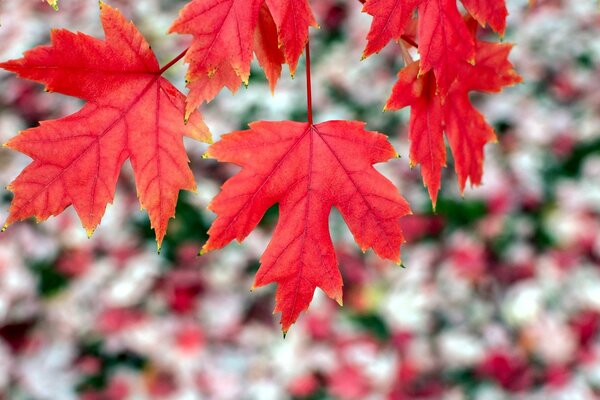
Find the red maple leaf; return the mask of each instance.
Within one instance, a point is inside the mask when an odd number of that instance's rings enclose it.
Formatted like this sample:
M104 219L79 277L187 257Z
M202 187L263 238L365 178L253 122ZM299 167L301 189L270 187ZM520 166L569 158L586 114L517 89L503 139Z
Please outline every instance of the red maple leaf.
M446 153L443 133L446 132L455 162L455 169L458 175L460 188L463 192L468 178L472 185L480 185L483 168L483 148L486 143L495 140L494 130L480 113L470 104L469 93L475 91L494 93L499 92L505 87L521 82L521 78L514 70L508 58L512 45L500 44L477 41L475 65L464 62L459 67L460 78L455 81L444 99L437 90L435 79L432 73L419 76L419 61L415 62L400 71L397 82L385 108L395 110L408 106L412 107L409 131L409 137L411 141L410 158L412 165L421 165L424 184L428 187L429 193L435 207L437 196L440 186L441 169L446 164Z
M5 145L31 157L33 161L8 188L15 193L6 225L34 216L41 221L58 214L72 204L90 235L100 222L108 203L112 203L121 166L129 158L132 164L141 205L148 211L160 248L169 220L173 215L180 189L195 190L196 185L183 144L183 135L203 141L210 141L210 133L198 113L192 114L187 126L183 121L185 97L163 77L156 57L139 31L115 9L100 3L102 22L106 37L104 41L84 34L55 29L51 36L51 45L38 47L25 53L24 58L1 63L1 68L14 72L21 77L45 84L48 91L58 92L86 100L84 107L75 114L57 120L42 122L40 126L23 132Z
M287 63L293 76L300 56L308 40L308 27L317 25L307 0L193 0L184 7L179 17L170 28L170 32L193 35L192 46L185 59L190 65L187 78L190 95L187 101L186 114L192 113L202 102L212 100L224 86L235 92L243 84L248 84L251 62L255 53L268 78L273 89L281 73L281 64Z
M504 34L506 27L506 20L508 13L505 2L505 0L462 0L462 2L469 13L474 18L483 26L488 25L496 32L502 35Z
M209 231L210 238L203 248L203 252L222 248L234 239L241 241L254 229L268 208L279 202L280 215L272 240L263 255L254 286L259 287L273 282L278 283L275 312L282 312L281 325L285 333L302 312L307 309L317 287L342 304L342 281L329 232L328 218L332 207L337 207L363 251L371 247L381 257L400 263L400 245L404 241L399 222L400 218L410 213L410 208L393 184L374 169L372 165L398 156L383 134L365 131L363 123L351 121L331 121L316 125L289 121L252 123L249 130L236 132L223 136L222 140L209 148L207 155L224 162L234 163L242 167L241 172L226 182L221 192L208 207L218 215Z
M363 52L363 59L380 51L392 40L398 41L409 29L409 25L412 20L413 12L423 0L367 0L363 8L363 12L367 13L373 17L373 21L367 36L367 44Z
M418 10L418 32L421 75L431 70L435 72L439 89L444 95L458 75L458 65L465 61L472 62L474 55L474 43L473 38L459 11L455 0L368 0L364 6L363 11L373 16L373 22L367 37L368 42L362 57L366 57L381 50L392 39L398 40L406 33L415 8Z

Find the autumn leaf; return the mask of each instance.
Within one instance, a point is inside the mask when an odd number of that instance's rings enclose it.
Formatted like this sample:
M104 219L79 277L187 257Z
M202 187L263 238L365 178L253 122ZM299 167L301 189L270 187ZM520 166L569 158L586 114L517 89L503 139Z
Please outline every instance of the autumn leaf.
M367 58L371 55L380 51L392 40L398 41L406 32L413 15L415 8L424 0L368 0L365 4L362 11L374 17L367 38L367 44L363 53L363 58Z
M420 73L424 74L433 69L435 73L439 90L444 95L456 78L458 73L457 68L463 62L472 62L474 57L474 43L473 38L459 11L455 0L368 0L365 4L363 11L373 16L373 22L367 37L368 42L363 54L364 58L381 50L391 39L398 40L405 33L411 20L414 9L418 9L418 47L421 58Z
M456 0L428 0L419 7L419 22L418 26L419 52L421 56L420 73L423 74L431 70L435 72L439 90L441 90L442 97L456 79L458 72L458 67L465 62L472 62L475 54L474 40L458 10Z
M462 0L463 4L471 16L483 26L489 25L493 30L501 35L504 34L506 27L506 20L508 13L505 2L505 0Z
M106 40L64 30L53 30L51 36L51 45L38 47L25 53L24 58L1 63L0 67L27 79L45 84L48 91L70 95L87 101L83 108L75 114L56 120L42 122L39 127L26 130L5 145L31 157L33 161L8 188L15 193L6 226L33 216L40 221L59 214L72 204L90 236L100 222L108 203L112 203L122 164L129 158L133 167L138 194L142 207L147 210L160 248L170 218L174 215L179 190L196 190L195 182L183 144L183 135L203 141L210 141L210 133L197 112L192 115L187 126L183 121L185 97L166 80L149 45L132 23L128 22L117 10L100 2L101 14Z
M302 54L308 39L308 27L319 27L311 10L308 0L265 0L272 14L278 28L279 36L279 42L284 51L286 62L289 65L291 74L294 76L299 58Z
M285 62L285 56L279 47L277 29L275 22L266 4L267 3L263 3L259 15L258 29L255 30L254 45L255 53L258 61L265 72L266 77L269 82L272 93L274 93L276 84L281 75L282 66Z
M331 121L316 125L289 121L271 122L252 122L250 130L234 132L223 136L222 140L209 148L207 155L220 161L233 163L242 167L242 171L222 185L222 191L208 207L218 215L209 231L210 238L203 248L203 252L222 248L234 239L241 241L254 229L269 207L278 203L280 212L273 238L262 257L254 286L258 287L277 282L276 312L282 312L281 325L285 333L302 312L307 309L317 287L341 304L342 300L342 281L329 232L328 218L332 207L337 207L362 250L371 248L383 258L400 263L400 245L404 241L398 219L410 213L410 208L393 184L374 169L372 165L398 156L383 134L365 131L363 123L351 121Z
M186 116L194 111L201 103L211 101L225 86L235 93L242 83L248 85L251 63L255 53L273 89L280 76L282 63L287 63L293 76L300 56L308 40L308 26L317 26L307 0L193 0L182 9L178 18L168 32L193 35L192 45L185 59L190 65L187 76L188 87L191 91L187 101Z
M473 185L480 185L482 176L484 155L483 150L486 143L496 140L494 130L470 102L469 93L475 91L494 93L500 92L502 88L521 82L521 78L514 70L508 59L512 46L478 41L476 47L476 57L474 66L463 61L459 70L460 78L455 81L448 92L446 98L442 98L436 88L435 78L431 72L421 76L419 62L415 62L400 71L397 82L387 103L386 109L395 110L412 106L409 131L411 143L410 155L411 165L421 165L423 179L435 207L437 196L440 186L441 169L446 163L446 152L443 134L446 133L454 159L460 188L463 193L467 180Z

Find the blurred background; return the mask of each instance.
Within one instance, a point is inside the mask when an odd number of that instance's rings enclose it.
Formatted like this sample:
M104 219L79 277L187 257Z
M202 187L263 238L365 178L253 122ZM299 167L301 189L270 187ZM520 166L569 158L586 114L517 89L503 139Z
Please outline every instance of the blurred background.
M526 0L509 0L509 27L505 40L516 43L511 58L526 82L499 95L473 96L473 100L497 130L500 144L486 146L484 185L460 196L453 170L447 170L435 215L418 171L408 168L407 124L410 111L380 113L402 63L398 46L390 45L379 55L359 62L370 22L358 0L321 0L311 2L322 29L312 31L316 120L355 119L366 121L368 129L386 132L403 158L377 168L395 182L416 213L402 223L409 242L402 249L405 270L359 250L337 212L331 215L331 227L345 284L343 309L318 291L310 308L283 340L274 310L274 286L249 292L259 260L277 220L277 208L271 209L246 242L197 258L213 216L205 207L236 168L201 159L206 145L186 141L199 186L199 195L183 193L160 256L145 213L139 211L131 169L126 164L113 205L90 241L72 209L42 224L18 223L0 236L0 398L65 400L186 399L351 399L600 399L600 14L595 0L540 0L530 9ZM0 0L0 60L18 58L24 50L49 41L49 28L62 27L102 37L97 0L61 0L59 13L39 0ZM215 137L256 120L306 119L303 66L294 81L286 71L273 98L259 69L255 68L248 88L234 96L225 91L202 111ZM4 142L21 130L72 113L82 105L78 100L43 92L42 87L0 71L0 142ZM138 25L164 64L186 47L188 38L165 34L184 0L110 1ZM28 157L0 148L0 186L4 188L29 162ZM12 194L3 189L0 194L0 221L6 218ZM181 63L167 72L182 90L185 67Z

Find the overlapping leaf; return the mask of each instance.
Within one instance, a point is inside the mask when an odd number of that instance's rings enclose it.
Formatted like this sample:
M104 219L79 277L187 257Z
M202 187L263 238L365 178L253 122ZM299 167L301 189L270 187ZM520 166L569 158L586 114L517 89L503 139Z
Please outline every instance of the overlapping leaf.
M308 27L317 25L307 0L193 0L181 10L179 17L170 28L170 32L192 35L193 39L190 50L186 56L186 60L190 65L187 77L190 94L187 101L187 116L203 102L212 100L222 88L227 87L234 93L242 83L248 84L251 62L255 53L273 88L280 76L282 63L287 63L293 75L300 57L308 39Z
M430 196L435 206L440 184L441 169L446 165L446 152L443 134L445 132L452 150L461 191L463 192L468 179L472 185L480 185L482 176L484 155L483 150L485 144L495 140L494 130L470 102L469 95L470 91L499 92L504 87L519 83L521 79L508 60L511 45L477 41L475 65L462 62L459 72L460 77L452 86L444 99L436 89L436 82L432 72L419 76L419 61L415 62L400 71L397 82L385 108L394 110L412 106L409 134L411 142L410 157L412 165L420 164L424 183L428 188Z
M373 16L373 22L367 37L368 42L363 56L367 57L381 50L391 39L398 40L406 33L407 27L413 16L414 9L418 9L418 28L419 52L421 56L421 73L423 74L431 70L435 72L439 89L444 95L458 75L457 66L465 61L472 62L474 55L474 41L457 7L456 0L368 0L365 4L363 11Z
M474 185L480 184L482 176L483 148L487 142L495 140L495 134L482 115L473 108L468 97L469 92L475 90L498 92L503 87L521 81L506 58L511 47L476 41L477 23L487 25L500 34L505 34L507 11L504 0L461 0L468 13L465 17L459 11L456 0L366 0L363 11L374 17L367 39L364 58L379 51L392 40L404 39L404 43L417 47L420 55L420 61L412 62L407 51L403 51L405 61L410 64L399 73L399 79L387 104L388 110L412 106L409 136L411 143L411 163L420 164L424 182L428 188L434 207L440 186L441 169L446 163L445 132L448 137L453 154L460 187L463 192L467 179ZM415 19L418 27L416 41L406 37Z
M363 123L351 121L332 121L316 125L288 121L278 122L256 122L251 124L250 130L231 133L209 148L208 155L221 161L234 163L242 167L242 171L224 184L222 191L208 207L218 215L209 232L210 238L203 248L204 252L224 247L234 239L241 241L254 229L268 208L278 202L280 214L273 238L261 259L261 265L255 280L255 287L278 283L276 311L282 313L282 328L285 333L310 303L316 288L321 288L327 295L341 303L342 299L342 282L329 232L328 219L332 207L337 207L362 250L372 248L379 256L400 263L400 245L404 241L398 220L410 212L409 206L391 182L378 173L372 165L397 156L384 135L374 132L365 131Z
M124 160L131 159L141 206L147 210L160 247L169 219L173 216L179 190L195 190L195 182L183 144L184 135L203 141L210 141L210 134L199 113L193 113L187 126L183 122L185 97L166 80L149 45L132 23L127 22L117 10L101 3L101 17L106 39L100 40L84 34L60 30L52 31L51 45L39 47L27 52L23 58L0 64L1 68L17 73L21 77L45 84L48 90L84 99L88 102L79 112L58 120L42 122L40 126L23 132L7 143L8 147L28 155L34 160L9 186L14 196L6 226L16 221L32 217L41 220L60 213L72 204L90 235L100 222L108 203L113 201L117 180Z
M462 0L462 2L469 13L476 20L483 26L488 25L496 32L502 35L504 34L506 27L506 20L508 13L505 2L504 0Z

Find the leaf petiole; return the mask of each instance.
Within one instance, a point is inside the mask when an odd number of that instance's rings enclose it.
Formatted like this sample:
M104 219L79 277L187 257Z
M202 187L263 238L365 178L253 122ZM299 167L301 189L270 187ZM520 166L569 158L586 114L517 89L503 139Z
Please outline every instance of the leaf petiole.
M312 94L311 71L310 47L310 41L307 41L306 48L306 70L307 92L307 105L308 121L310 125L313 125L312 102Z
M176 57L159 70L158 75L161 75L169 69L186 55L189 49L189 47L183 51Z

